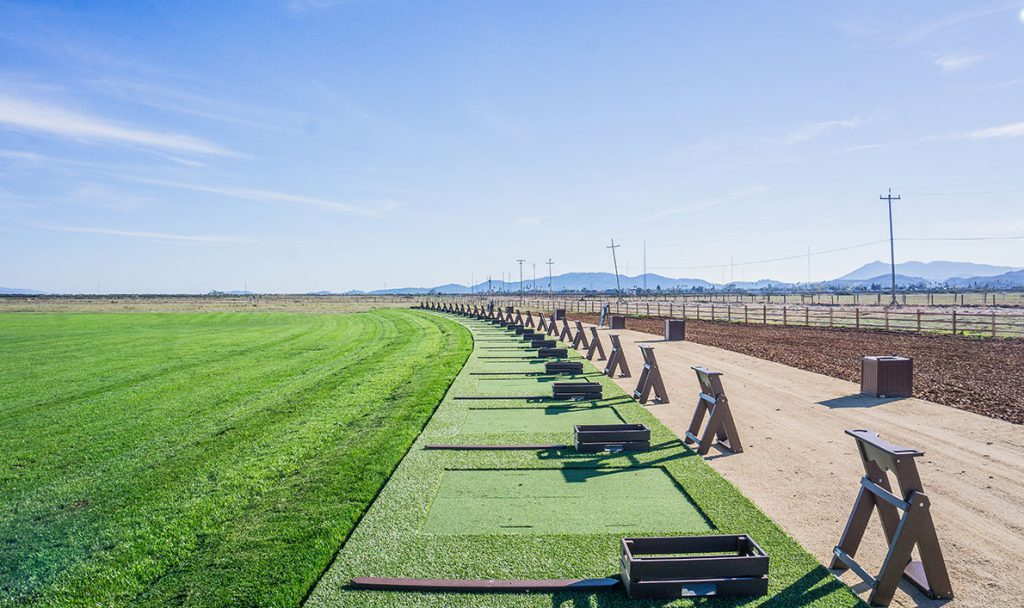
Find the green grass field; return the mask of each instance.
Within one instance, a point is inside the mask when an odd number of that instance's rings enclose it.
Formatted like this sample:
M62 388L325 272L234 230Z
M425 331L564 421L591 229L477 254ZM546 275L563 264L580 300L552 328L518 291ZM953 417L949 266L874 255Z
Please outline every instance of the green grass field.
M147 605L166 606L294 606L300 603L421 430L469 353L472 338L461 326L435 315L394 310L348 315L304 315L244 313L175 314L3 314L0 323L0 605L85 606Z
M609 379L599 375L589 361L584 366L586 378L603 383L604 400L571 403L512 398L551 395L550 376L537 375L544 365L521 350L522 341L486 322L459 318L474 334L476 348L433 417L310 596L307 607L468 607L549 608L680 606L846 607L863 605L857 597L727 481ZM573 592L521 594L451 594L355 590L348 585L353 577L512 579L598 578L618 574L619 538L630 535L651 536L709 533L748 533L770 554L770 595L760 598L641 601L628 600L622 590L604 594ZM572 448L534 451L456 451L423 449L427 443L468 444L572 443L572 427L590 409L600 421L617 420L651 426L651 452L614 454L577 454ZM486 400L464 399L478 396L503 397Z

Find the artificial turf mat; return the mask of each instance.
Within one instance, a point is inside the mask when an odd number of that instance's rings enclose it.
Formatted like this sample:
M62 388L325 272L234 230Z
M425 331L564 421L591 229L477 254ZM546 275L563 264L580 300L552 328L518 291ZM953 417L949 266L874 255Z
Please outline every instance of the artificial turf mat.
M437 534L526 534L541 533L556 534L631 533L674 529L691 533L706 532L711 529L705 517L661 467L643 468L591 469L452 470L445 472L438 492L431 505L423 532Z
M543 363L480 358L489 351L475 350L416 442L306 601L308 608L350 607L547 608L682 606L826 606L831 607L864 606L858 598L730 484L607 377L592 377L603 385L603 400L566 404L577 408L610 407L627 423L645 423L651 428L651 452L610 454L578 454L574 450L510 451L425 450L423 445L437 443L486 443L491 444L568 443L564 430L532 426L528 432L502 431L474 435L463 432L469 409L537 408L538 404L514 399L475 401L455 399L467 396L522 396L524 385L489 381L475 372L543 371ZM600 510L608 506L545 510L544 520L531 514L542 508L543 495L532 500L493 501L492 511L508 511L508 521L528 521L547 528L530 532L432 533L444 520L445 526L468 525L455 520L484 508L461 500L437 503L436 498L452 492L444 486L464 480L447 477L455 471L492 469L497 476L535 469L543 475L590 476L609 472L608 480L634 468L658 472L685 490L676 501L685 505L687 496L715 533L749 533L771 556L769 595L761 598L677 600L672 602L628 600L621 590L608 593L574 592L518 594L454 594L355 590L348 586L353 577L391 577L465 579L597 578L617 574L620 537L631 535L656 536L701 533L687 516L648 521L644 505L648 492L616 494L614 508L630 517L614 533L602 528ZM477 337L484 331L489 341L501 337L489 323L453 316ZM540 394L548 384L537 383L528 394ZM597 483L592 479L578 484L562 483L554 488ZM596 371L592 363L584 361L584 370L591 375ZM467 493L480 491L471 484L463 484ZM581 360L577 352L569 350L570 360ZM577 526L574 532L551 533ZM592 525L583 527L581 513Z
M592 407L550 406L545 407L493 408L470 408L466 413L466 418L461 430L462 434L491 434L545 432L558 433L564 436L563 443L571 443L574 424L622 424L623 421L612 407Z

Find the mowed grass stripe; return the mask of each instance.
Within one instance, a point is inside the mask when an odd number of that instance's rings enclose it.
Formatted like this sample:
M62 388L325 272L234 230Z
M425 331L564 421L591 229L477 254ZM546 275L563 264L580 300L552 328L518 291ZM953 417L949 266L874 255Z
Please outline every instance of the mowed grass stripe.
M64 440L78 440L82 461L55 455L68 470L53 477L0 516L6 551L0 561L0 602L51 604L295 605L301 598L424 423L466 357L471 339L459 326L426 314L389 311L339 317L276 315L186 315L189 323L230 324L233 340L217 340L185 347L191 358L204 354L208 362L147 379L112 394L93 396L80 405L90 420L63 426ZM138 367L162 365L161 337L175 334L175 324L161 321L132 348ZM103 319L82 319L92 334L98 322L114 336L120 332L119 315L98 315ZM36 454L21 452L17 471L48 462L50 445ZM4 501L17 491L17 475L0 489Z
M310 335L302 327L280 326L277 334L269 331L277 323L269 324L263 341L239 345L232 327L204 332L202 326L191 328L187 315L146 315L163 325L180 320L187 326L173 325L175 331L160 345L165 354L163 360L140 369L131 348L124 348L138 342L137 327L126 328L123 335L102 340L105 348L97 352L92 334L87 345L76 349L65 347L65 334L37 337L41 341L49 340L60 345L56 350L21 352L18 360L10 359L8 366L0 367L0 373L17 380L3 396L6 403L15 404L21 399L24 407L34 410L41 406L60 404L70 399L76 400L158 378L163 375L206 365L218 365L219 361L210 361L209 352L215 352L222 359L234 356L243 356ZM33 388L38 382L55 378L63 379L61 386L55 386L44 401ZM238 321L238 315L223 315L225 323ZM90 366L76 365L82 357L89 357ZM11 408L11 415L16 414L18 410Z
M430 421L308 599L308 608L349 607L544 608L576 606L629 607L710 605L719 606L863 606L855 595L705 462L682 444L677 437L606 377L595 377L604 387L604 400L574 404L579 408L611 408L626 422L650 425L653 450L641 453L580 454L572 450L510 451L423 450L427 443L571 443L573 429L476 427L473 434L464 434L467 414L484 402L458 400L459 395L510 395L500 383L482 382L472 373L502 368L481 358L480 350L474 352ZM354 576L460 579L598 578L617 573L620 537L632 535L654 536L702 533L702 523L718 533L749 533L770 553L772 565L768 597L707 600L633 601L620 592L604 595L576 592L549 594L460 594L360 591L347 586ZM616 483L618 489L582 487L593 479L626 480L637 470L645 483ZM538 407L531 403L497 400L490 403L506 412ZM550 483L523 483L501 475L527 476L534 471ZM493 333L490 325L459 317L471 331ZM516 491L532 487L539 500L529 501ZM489 493L488 484L495 490L490 498L474 503L472 493ZM661 475L668 485L650 486L651 475ZM605 520L590 509L616 510ZM453 475L482 476L452 484ZM679 509L678 517L664 517L664 510ZM585 362L585 371L594 374L593 364ZM523 369L519 362L508 367ZM644 501L649 494L658 500Z

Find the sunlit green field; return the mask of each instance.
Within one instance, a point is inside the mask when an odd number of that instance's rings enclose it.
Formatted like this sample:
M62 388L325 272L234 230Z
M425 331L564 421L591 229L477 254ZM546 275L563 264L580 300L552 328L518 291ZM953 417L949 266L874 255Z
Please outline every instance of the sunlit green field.
M301 602L433 412L472 348L468 331L436 315L394 310L344 315L309 315L242 313L174 314L0 314L0 605L295 605Z

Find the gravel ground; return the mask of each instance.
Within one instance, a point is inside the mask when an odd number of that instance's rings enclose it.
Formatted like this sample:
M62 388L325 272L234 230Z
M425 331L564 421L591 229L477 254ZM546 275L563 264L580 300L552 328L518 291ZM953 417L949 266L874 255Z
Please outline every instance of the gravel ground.
M860 356L865 355L899 355L914 357L914 397L1024 425L1024 339L995 340L892 332L748 325L687 320L686 339L845 380L860 382ZM663 335L664 320L656 317L631 318L626 323L631 330ZM597 323L597 314L580 314L575 316L584 322Z

